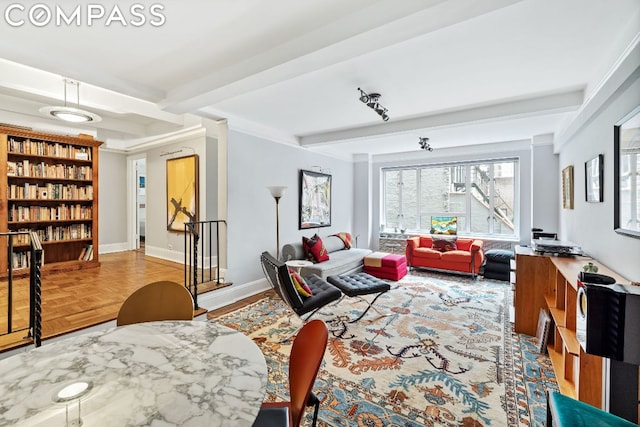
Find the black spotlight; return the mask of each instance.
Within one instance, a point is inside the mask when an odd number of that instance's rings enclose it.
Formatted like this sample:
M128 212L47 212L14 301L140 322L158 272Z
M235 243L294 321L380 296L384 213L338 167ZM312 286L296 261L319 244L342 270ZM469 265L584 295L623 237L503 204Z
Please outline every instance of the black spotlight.
M368 94L361 89L362 88L357 88L360 93L359 100L364 103L370 108L380 115L383 121L388 121L389 117L387 113L388 109L377 102L381 96L379 93L372 93Z
M433 148L430 146L428 137L419 137L419 142L420 148L425 150L428 151L433 151Z

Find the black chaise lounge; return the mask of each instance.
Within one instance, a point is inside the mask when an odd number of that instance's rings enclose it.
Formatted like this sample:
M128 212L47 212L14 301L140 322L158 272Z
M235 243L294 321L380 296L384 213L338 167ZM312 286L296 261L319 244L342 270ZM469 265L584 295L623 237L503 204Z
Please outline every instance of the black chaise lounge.
M328 304L338 300L342 297L342 292L336 287L325 281L315 274L305 276L305 280L312 292L312 296L304 299L299 295L291 279L287 264L275 259L272 255L265 251L261 255L261 262L263 270L267 279L282 300L305 322L320 309Z

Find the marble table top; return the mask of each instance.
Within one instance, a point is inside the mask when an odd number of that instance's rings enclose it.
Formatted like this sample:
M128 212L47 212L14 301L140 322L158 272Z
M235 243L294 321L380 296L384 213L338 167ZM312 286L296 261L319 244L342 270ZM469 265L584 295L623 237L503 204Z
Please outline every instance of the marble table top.
M51 426L77 425L78 411L84 426L251 426L263 402L267 381L266 362L259 348L247 337L239 332L211 321L166 321L128 325L64 339L0 361L0 425ZM56 402L59 391L66 386L79 381L91 382L91 389L82 397L64 402Z

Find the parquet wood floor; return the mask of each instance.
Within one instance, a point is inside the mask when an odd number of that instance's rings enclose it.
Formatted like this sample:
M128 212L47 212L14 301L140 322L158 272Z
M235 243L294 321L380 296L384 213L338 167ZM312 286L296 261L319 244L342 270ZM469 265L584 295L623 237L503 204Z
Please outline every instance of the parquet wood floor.
M45 339L115 319L122 303L127 296L145 284L160 280L170 280L184 285L184 272L182 264L146 256L139 250L100 255L100 268L45 274L42 281L42 323L43 339ZM14 283L14 304L12 324L14 330L26 327L28 323L28 279L16 279ZM4 334L7 330L7 289L6 281L0 284L0 329ZM3 342L10 338L0 339L0 351L3 347Z

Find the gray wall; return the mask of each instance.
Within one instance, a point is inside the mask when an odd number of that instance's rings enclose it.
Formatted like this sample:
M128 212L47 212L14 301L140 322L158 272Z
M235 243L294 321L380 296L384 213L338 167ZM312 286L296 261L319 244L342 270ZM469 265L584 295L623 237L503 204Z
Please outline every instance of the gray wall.
M126 154L100 150L99 155L99 190L98 194L99 208L99 245L120 244L127 241L127 193L126 189L127 183L126 158Z
M614 162L613 131L614 124L640 104L640 73L636 72L620 86L597 113L561 147L559 170L569 165L574 165L574 210L561 209L561 237L581 245L583 251L629 280L640 281L640 239L615 233L613 226L614 216L614 183L613 166ZM604 154L604 201L600 203L586 203L585 198L585 162L599 154Z
M303 236L311 236L316 232L321 236L343 231L352 232L354 203L353 164L314 153L302 148L292 146L229 130L228 178L228 260L227 281L242 284L264 278L259 261L260 252L267 250L276 255L276 207L275 202L266 187L280 185L288 187L280 202L280 245L294 241L300 241ZM324 172L332 175L332 226L317 229L299 230L298 205L299 169L313 170L314 165L323 168Z
M553 153L553 146L549 144L543 145L536 145L534 137L534 145L532 145L532 170L533 178L531 184L532 211L531 216L532 227L541 228L546 232L553 232L557 233L559 230L559 209L561 206L560 195L560 182L558 166L558 156Z

